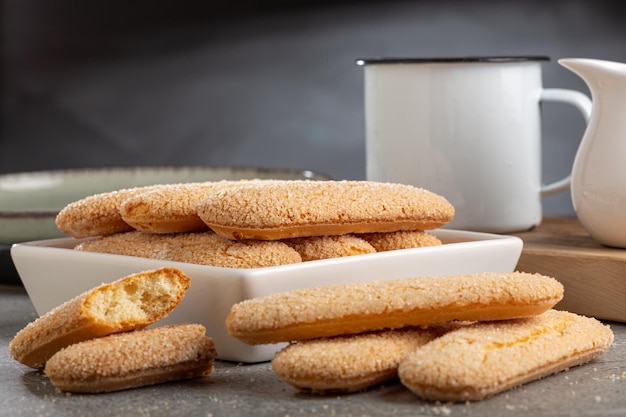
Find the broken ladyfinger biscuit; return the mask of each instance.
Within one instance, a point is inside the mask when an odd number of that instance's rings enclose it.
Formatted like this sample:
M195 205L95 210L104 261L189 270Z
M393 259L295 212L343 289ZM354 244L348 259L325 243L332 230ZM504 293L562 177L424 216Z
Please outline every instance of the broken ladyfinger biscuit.
M9 344L9 350L12 357L23 364L36 369L43 368L47 360L60 349L74 343L115 333L123 332L145 327L163 318L179 304L190 285L190 278L181 271L175 268L164 267L160 269L142 272L130 275L111 283L102 285L85 292L57 307L30 323L16 334Z

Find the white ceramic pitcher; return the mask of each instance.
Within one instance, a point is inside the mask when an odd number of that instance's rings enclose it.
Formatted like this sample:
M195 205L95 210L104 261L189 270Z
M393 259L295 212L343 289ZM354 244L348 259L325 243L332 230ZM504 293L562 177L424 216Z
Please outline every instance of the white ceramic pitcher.
M585 81L590 90L593 104L590 119L575 158L572 170L571 183L572 202L578 218L583 226L597 242L609 246L626 248L626 68L626 64L602 60L577 58L560 60L558 62L578 75Z

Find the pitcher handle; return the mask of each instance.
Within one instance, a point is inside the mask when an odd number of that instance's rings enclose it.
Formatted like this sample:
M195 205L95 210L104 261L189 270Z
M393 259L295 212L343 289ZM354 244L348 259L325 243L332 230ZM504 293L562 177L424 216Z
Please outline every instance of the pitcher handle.
M588 96L581 92L575 90L552 88L550 89L543 89L540 99L542 101L547 101L560 102L570 104L577 108L582 114L587 124L591 116L592 102ZM541 190L541 196L543 197L559 193L566 190L570 187L571 175L568 176L558 181L553 182L549 184L542 185Z

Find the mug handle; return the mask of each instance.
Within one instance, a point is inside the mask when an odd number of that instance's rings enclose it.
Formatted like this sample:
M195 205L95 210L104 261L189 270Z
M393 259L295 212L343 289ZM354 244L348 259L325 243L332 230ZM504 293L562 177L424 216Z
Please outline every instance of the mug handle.
M570 104L577 108L582 114L586 122L588 122L591 116L592 102L588 96L578 91L573 90L552 88L554 89L543 89L540 97L540 101L549 101L560 102ZM570 187L571 179L571 174L566 177L558 181L553 182L549 184L542 185L541 190L541 197L543 197L559 193L566 190Z

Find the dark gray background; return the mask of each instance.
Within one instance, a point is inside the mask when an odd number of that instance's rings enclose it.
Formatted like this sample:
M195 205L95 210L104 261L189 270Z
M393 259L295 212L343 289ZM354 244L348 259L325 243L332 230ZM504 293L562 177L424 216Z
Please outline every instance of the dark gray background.
M364 179L363 69L354 65L355 58L386 56L549 55L553 60L544 65L544 86L588 90L581 80L555 62L560 57L585 57L625 61L626 29L618 1L533 1L313 1L175 2L6 0L2 2L2 135L0 139L0 172L85 167L147 165L239 165L311 169L326 173L337 179ZM551 103L544 107L544 177L547 182L568 174L584 128L582 119L575 109ZM544 199L546 215L573 214L568 192Z

